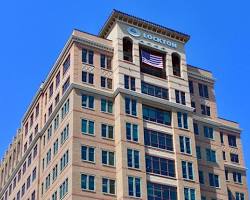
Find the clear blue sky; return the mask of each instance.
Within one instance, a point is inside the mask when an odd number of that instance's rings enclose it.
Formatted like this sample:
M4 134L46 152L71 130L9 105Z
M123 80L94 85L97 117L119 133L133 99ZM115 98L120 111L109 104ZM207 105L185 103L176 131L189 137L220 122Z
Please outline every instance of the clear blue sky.
M250 17L249 13L250 1L233 1L219 0L203 1L181 0L177 1L143 0L93 0L89 1L77 0L72 1L54 0L33 1L29 0L9 0L0 2L0 42L1 78L0 76L1 94L0 103L1 107L0 124L0 153L1 157L19 126L23 115L40 84L45 78L74 27L92 33L97 34L108 16L114 8L128 13L191 35L191 39L186 46L187 60L189 64L201 67L212 71L216 79L216 92L219 115L224 118L230 119L239 122L243 131L242 138L247 166L250 169L250 148L246 146L250 145L250 120L249 116L250 110L250 61L250 38ZM247 181L250 183L250 173Z

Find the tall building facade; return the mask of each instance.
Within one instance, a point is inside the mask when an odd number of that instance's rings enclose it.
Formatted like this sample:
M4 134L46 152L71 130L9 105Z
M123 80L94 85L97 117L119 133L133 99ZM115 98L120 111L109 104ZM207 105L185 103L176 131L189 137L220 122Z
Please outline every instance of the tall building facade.
M0 166L0 200L60 200L64 199L85 200L138 199L161 200L248 200L246 177L246 169L244 163L240 136L241 132L238 124L218 117L214 86L215 81L211 72L186 64L185 44L190 39L187 35L133 16L114 10L97 36L78 30L74 30L45 81L36 94L22 120L21 126L5 154Z

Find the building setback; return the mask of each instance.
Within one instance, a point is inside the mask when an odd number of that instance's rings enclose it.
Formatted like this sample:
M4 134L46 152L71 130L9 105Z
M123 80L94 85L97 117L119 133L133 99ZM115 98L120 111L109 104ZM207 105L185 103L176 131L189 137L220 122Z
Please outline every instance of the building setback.
M0 200L57 200L61 199L108 200L116 199L120 200L137 199L162 200L248 200L246 173L240 137L241 130L238 124L218 117L214 86L215 82L211 72L186 64L185 44L190 39L187 35L133 16L114 10L97 36L78 30L74 30L45 81L39 89L22 120L21 126L5 154L0 166Z

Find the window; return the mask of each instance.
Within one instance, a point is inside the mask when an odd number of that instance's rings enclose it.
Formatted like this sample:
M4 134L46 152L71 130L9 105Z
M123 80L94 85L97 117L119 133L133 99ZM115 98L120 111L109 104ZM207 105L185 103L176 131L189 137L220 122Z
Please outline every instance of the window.
M230 153L230 156L231 162L235 163L239 163L239 156L236 154Z
M193 126L195 135L199 135L199 128L197 123L193 123Z
M144 120L148 120L154 122L156 122L162 124L169 125L170 127L171 123L171 112L162 110L160 109L147 106L143 105L143 118Z
M94 134L94 121L83 119L81 121L82 126L81 129L83 134L95 135Z
M180 150L182 153L191 154L191 141L189 137L181 136L179 136L180 146Z
M137 116L137 101L134 99L128 98L130 97L125 97L125 110L126 114L133 115L133 116Z
M56 155L58 151L58 139L54 142L53 147L53 154Z
M151 200L177 200L177 188L175 187L165 185L149 182L147 182L147 189L148 199Z
M61 133L61 144L62 146L67 139L68 139L69 135L69 125L68 123Z
M182 174L184 179L193 180L194 180L193 165L193 163L185 161L182 161Z
M235 183L242 183L242 174L239 172L233 172L233 179Z
M31 153L28 157L28 168L31 164L32 160L32 156Z
M33 160L37 155L37 146L36 144L33 150Z
M237 147L236 138L236 136L234 135L228 135L228 142L229 146L233 147Z
M201 114L208 116L211 116L210 109L210 107L205 105L201 104Z
M81 188L82 190L95 191L95 176L91 175L83 174L81 174Z
M132 124L127 122L126 125L126 137L128 141L138 142L138 125L136 124Z
M219 184L219 176L215 174L211 173L209 173L209 185L212 187L218 187L216 188L220 187Z
M104 112L109 113L113 113L113 102L109 100L103 99L101 99L101 111Z
M55 98L55 107L59 102L59 92Z
M173 71L173 75L181 77L181 69L180 64L181 66L181 60L180 55L176 53L172 53L172 63Z
M101 87L104 88L112 89L112 79L105 77L101 76Z
M45 185L45 189L48 190L50 186L50 173L46 178Z
M58 175L58 165L57 165L53 168L52 173L52 180L55 181Z
M146 156L146 171L149 173L157 174L165 176L174 177L175 177L175 167L174 160L171 160L163 158L147 155Z
M226 160L226 155L225 151L222 151L223 156L223 160Z
M168 100L169 98L168 93L168 89L152 85L148 83L142 81L141 84L142 89L141 87L141 89L142 93L152 96L153 96L164 99Z
M65 82L62 87L62 93L63 95L68 88L70 83L70 76Z
M36 174L37 172L36 167L35 167L32 172L32 180L33 182L36 178Z
M68 56L64 62L63 65L63 75L67 72L70 66L70 55L68 55Z
M85 146L81 146L81 157L82 161L95 162L95 148L93 147Z
M51 105L48 110L49 117L51 115L53 110L53 106Z
M216 152L215 151L210 149L206 149L206 155L207 161L216 163Z
M221 144L224 144L224 136L223 132L220 132L220 136Z
M127 164L129 168L134 168L139 169L140 167L140 152L138 150L128 149L127 150Z
M82 82L90 84L93 84L94 82L94 74L89 72L83 71L82 72Z
M184 196L185 200L196 200L196 198L195 189L189 188L184 188Z
M193 81L189 80L189 90L192 95L194 92Z
M65 154L61 157L60 162L60 170L62 171L67 165L69 161L69 152L67 149L66 153L63 153Z
M228 182L229 178L229 175L228 177L229 173L228 170L225 170L225 178Z
M185 113L177 112L178 126L180 128L188 129L188 117L187 113Z
M170 151L173 151L173 139L172 135L165 133L151 130L147 129L144 129L144 139L145 145L162 149Z
M94 58L93 60L94 54L94 52L90 50L84 49L82 49L82 62L85 63L92 65L93 65L93 62Z
M135 83L135 78L127 75L124 75L124 83L125 89L127 89L135 91L136 90Z
M101 54L100 59L101 68L105 68L111 70L111 58L103 54Z
M102 192L106 194L114 194L116 193L115 184L115 180L114 180L107 178L102 178Z
M209 86L199 83L198 85L199 89L199 93L200 97L209 98L208 87Z
M200 171L199 169L199 180L200 184L205 184L204 176L203 171Z
M196 112L196 105L194 101L191 101L191 107L194 108L193 112Z
M205 137L210 139L214 139L214 137L213 128L211 127L204 126L204 135Z
M56 76L56 88L59 86L60 82L60 71L59 71Z
M115 156L114 152L106 151L107 150L102 150L102 164L105 165L114 166L115 164Z
M24 162L23 167L23 175L26 171L27 167L26 166L26 162Z
M180 104L186 105L185 94L186 93L178 90L175 90L176 103L182 103Z
M52 82L49 88L49 98L53 95L53 91L54 87L53 86L53 82Z
M93 96L89 96L84 94L82 94L82 107L85 108L94 109L94 97Z
M60 189L60 199L62 199L67 195L68 191L68 178L60 185L59 189L60 187L59 191Z
M50 125L47 131L47 141L49 141L51 139L52 135L52 125Z
M103 138L110 139L114 139L114 130L113 126L105 124L101 124L101 135Z
M57 200L57 191L55 191L52 195L52 200Z
M51 158L51 150L50 148L46 155L46 164L48 167L49 162L50 164Z
M59 114L55 117L54 122L54 131L58 128L59 124Z
M129 196L134 197L141 197L141 182L140 178L136 177L133 177L129 176L128 179L128 190L129 190L128 192Z
M124 38L123 39L123 60L130 61L128 62L133 62L133 43L131 39L127 37L126 37Z
M244 193L235 192L237 193L235 193L236 199L234 200L245 200L245 198Z

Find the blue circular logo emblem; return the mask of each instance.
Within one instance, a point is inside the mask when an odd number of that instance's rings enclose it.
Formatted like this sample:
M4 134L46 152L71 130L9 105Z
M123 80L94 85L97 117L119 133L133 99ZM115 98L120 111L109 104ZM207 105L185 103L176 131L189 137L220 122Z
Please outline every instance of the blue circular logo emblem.
M141 32L137 29L133 27L128 27L127 31L128 31L129 34L135 37L137 37L141 36Z

